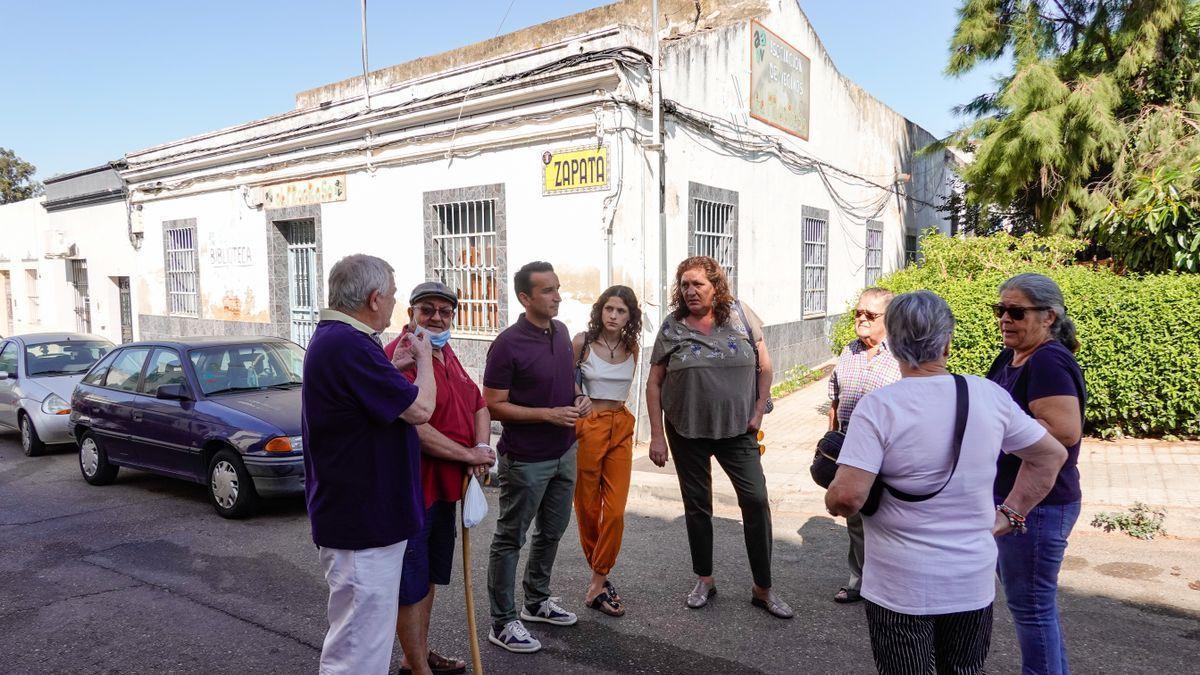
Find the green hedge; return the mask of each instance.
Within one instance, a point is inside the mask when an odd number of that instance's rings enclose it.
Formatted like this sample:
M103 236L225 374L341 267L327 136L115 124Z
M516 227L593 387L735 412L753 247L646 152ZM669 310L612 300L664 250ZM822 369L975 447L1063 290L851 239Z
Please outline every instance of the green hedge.
M1020 272L1038 272L1052 277L1062 287L1069 315L1075 320L1082 345L1077 358L1084 372L1089 396L1086 414L1090 432L1106 437L1135 436L1200 436L1200 275L1120 276L1104 268L1068 264L1081 244L1062 237L1005 236L956 239L932 233L922 237L923 262L887 276L878 284L899 293L925 288L945 297L958 321L949 366L953 372L984 374L1003 344L989 306L997 300L997 288L1007 277ZM833 347L836 354L855 336L849 311L834 327Z

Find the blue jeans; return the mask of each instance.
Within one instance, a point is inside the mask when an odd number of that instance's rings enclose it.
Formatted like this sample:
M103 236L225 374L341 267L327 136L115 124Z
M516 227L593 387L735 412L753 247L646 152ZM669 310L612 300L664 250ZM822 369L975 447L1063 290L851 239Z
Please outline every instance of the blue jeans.
M1015 625L1022 656L1022 674L1069 675L1066 649L1059 618L1056 598L1059 572L1067 545L1067 539L1080 513L1080 502L1062 505L1042 505L1033 509L1026 517L1027 534L1011 534L998 538L998 572Z

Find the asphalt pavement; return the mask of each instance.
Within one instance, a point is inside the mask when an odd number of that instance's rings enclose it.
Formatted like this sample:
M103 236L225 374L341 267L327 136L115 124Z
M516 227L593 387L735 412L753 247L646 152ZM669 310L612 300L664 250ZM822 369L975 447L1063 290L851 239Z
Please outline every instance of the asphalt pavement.
M207 503L204 487L123 469L114 485L93 488L82 480L72 448L34 459L21 455L16 435L0 435L0 673L314 673L325 628L326 588L311 540L302 498L268 501L259 515L244 521L221 520ZM704 610L686 610L682 602L693 581L679 502L660 498L639 498L629 505L622 556L612 576L626 600L628 615L616 620L583 607L582 592L589 574L572 525L560 547L553 583L565 606L580 614L580 624L567 628L529 626L546 647L536 655L513 655L481 640L485 671L511 673L872 673L873 669L862 605L837 606L830 598L845 577L845 533L842 524L820 513L779 513L775 519L774 586L798 613L792 622L775 619L749 604L749 574L736 512L721 508L716 524L717 598ZM1195 655L1200 652L1200 541L1178 537L1148 543L1079 529L1072 539L1060 596L1074 671L1082 673L1196 672ZM440 590L431 631L433 646L443 653L469 658L459 557L452 584ZM999 600L988 672L1018 672L1019 659L1008 611ZM491 518L472 531L474 595L481 632L487 627L486 560L493 522ZM487 493L495 514L495 490ZM400 664L397 644L392 670Z

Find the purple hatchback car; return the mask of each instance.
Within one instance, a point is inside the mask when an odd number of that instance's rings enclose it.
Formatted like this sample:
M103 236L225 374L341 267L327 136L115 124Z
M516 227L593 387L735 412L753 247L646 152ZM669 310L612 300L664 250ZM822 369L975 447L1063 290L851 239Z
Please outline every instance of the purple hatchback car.
M303 493L304 477L301 431L301 378L304 349L287 340L263 337L219 337L140 342L120 346L94 365L73 392L70 426L79 448L81 474L92 486L112 483L122 465L208 485L209 499L221 517L240 518L252 513L259 497Z

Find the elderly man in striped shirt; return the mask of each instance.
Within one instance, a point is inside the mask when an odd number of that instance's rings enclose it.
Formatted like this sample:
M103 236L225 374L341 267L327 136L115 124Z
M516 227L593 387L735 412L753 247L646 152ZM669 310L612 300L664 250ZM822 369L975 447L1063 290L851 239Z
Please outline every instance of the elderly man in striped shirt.
M867 394L876 389L898 381L900 374L898 363L887 346L884 315L893 296L892 292L877 286L862 291L855 309L855 327L857 338L845 347L829 380L829 396L831 403L829 412L830 430L840 429L845 431L857 403ZM848 559L850 574L849 581L833 596L837 603L859 602L864 558L864 532L862 516L857 513L847 518L847 529L850 540Z

